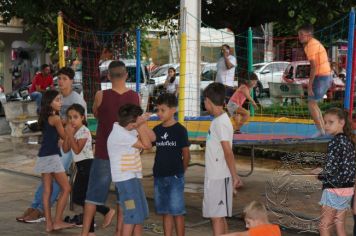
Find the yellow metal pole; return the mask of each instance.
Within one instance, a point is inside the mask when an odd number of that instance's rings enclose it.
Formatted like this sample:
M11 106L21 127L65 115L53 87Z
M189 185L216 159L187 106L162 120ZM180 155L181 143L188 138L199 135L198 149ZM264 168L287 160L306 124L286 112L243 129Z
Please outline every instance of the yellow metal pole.
M186 59L187 41L187 37L186 32L182 32L181 34L181 38L180 57L180 62L179 91L178 110L178 123L179 121L182 125L184 121L185 97L185 88L186 68Z
M57 20L58 34L58 45L59 63L59 68L61 68L65 66L64 48L64 38L63 21L63 16L62 18L63 13L60 11L58 14Z

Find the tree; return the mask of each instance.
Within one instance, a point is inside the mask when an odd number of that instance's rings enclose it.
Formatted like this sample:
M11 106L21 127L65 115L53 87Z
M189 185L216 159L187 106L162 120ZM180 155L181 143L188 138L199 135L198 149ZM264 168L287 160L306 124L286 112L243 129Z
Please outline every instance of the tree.
M19 0L0 0L0 13L3 18L3 23L8 23L12 17L17 17L22 19L26 29L32 31L33 39L45 44L47 49L51 48L51 45L57 41L57 28L56 19L59 11L62 11L64 15L68 17L74 24L97 31L105 31L109 32L113 31L120 32L124 32L129 31L141 26L148 26L151 18L164 19L168 18L179 11L179 0L169 0L165 1L153 0L142 1L136 0L119 0L115 1L103 0L104 1L94 0L89 1L83 0L63 0L53 1L39 0L35 1Z
M151 19L165 19L179 12L179 0L168 0L164 1L154 0L148 0L144 1L136 0L118 0L114 1L110 0L93 0L89 1L85 0L58 0L54 1L38 0L34 1L22 0L0 0L0 13L3 19L3 23L8 23L12 17L17 17L23 19L24 26L26 30L30 31L32 35L31 40L41 43L45 46L45 49L53 54L57 51L57 20L58 12L62 11L64 16L76 25L95 31L108 32L133 32L136 27L144 28L150 25ZM82 54L84 55L82 65L83 75L89 75L95 78L89 77L86 81L94 82L94 89L97 89L99 82L99 77L98 73L91 74L87 65L98 68L98 64L99 58L90 51L84 49L96 47L93 42L84 42ZM85 97L88 103L90 110L93 97L91 89L87 83L83 83Z
M305 0L296 1L284 0L251 0L247 1L243 0L202 0L202 21L215 28L228 28L232 30L235 35L240 35L235 37L235 46L240 50L236 50L238 62L243 71L247 69L246 61L239 58L245 58L247 53L245 49L246 47L246 34L248 27L255 27L268 22L275 22L276 25L274 34L278 36L291 35L296 35L296 31L297 27L304 23L310 22L320 28L329 24L349 12L351 7L356 5L355 0L317 0L312 2Z

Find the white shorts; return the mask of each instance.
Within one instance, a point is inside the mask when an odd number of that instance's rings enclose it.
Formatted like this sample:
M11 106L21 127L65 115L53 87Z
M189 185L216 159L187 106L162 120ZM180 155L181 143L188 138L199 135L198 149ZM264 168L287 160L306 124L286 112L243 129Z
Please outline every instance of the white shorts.
M204 187L203 210L203 217L209 218L218 217L227 217L225 216L232 217L232 213L233 193L232 178L230 177L222 179L209 179L205 178L204 183Z
M230 116L232 116L236 114L236 111L239 107L239 105L231 101L229 101L226 107Z

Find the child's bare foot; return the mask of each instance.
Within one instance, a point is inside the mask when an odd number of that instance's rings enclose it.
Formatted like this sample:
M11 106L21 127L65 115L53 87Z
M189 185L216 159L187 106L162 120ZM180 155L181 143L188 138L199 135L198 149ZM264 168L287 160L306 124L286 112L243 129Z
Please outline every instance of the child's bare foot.
M96 236L95 233L90 233L87 235L92 236Z
M53 230L60 230L74 227L76 225L68 223L62 221L60 222L53 223Z
M111 224L113 217L115 214L115 210L111 208L110 208L109 212L104 216L104 220L102 226L102 228L106 228L107 227Z
M46 232L50 232L54 230L53 225L51 222L46 222Z

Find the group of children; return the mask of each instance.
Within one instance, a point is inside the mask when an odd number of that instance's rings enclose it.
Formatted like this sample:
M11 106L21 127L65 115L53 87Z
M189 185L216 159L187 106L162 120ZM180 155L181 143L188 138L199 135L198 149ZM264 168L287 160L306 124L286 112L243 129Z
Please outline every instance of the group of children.
M186 128L175 120L177 101L175 94L168 93L160 95L157 101L157 114L162 122L152 130L147 127L148 114L144 114L139 105L130 103L121 105L117 113L117 121L113 123L106 142L110 162L111 178L115 184L122 216L123 225L120 229L122 235L142 235L144 221L148 216L148 206L141 182L142 174L141 151L156 146L155 162L153 167L154 183L154 200L156 212L162 216L165 235L172 235L174 227L177 235L184 235L184 216L186 212L184 200L184 175L190 160L188 134ZM60 160L59 139L63 140L63 151L72 150L74 157L78 171L73 190L76 194L75 202L80 205L84 205L90 175L89 171L92 161L91 136L85 122L85 110L80 104L74 104L67 109L67 119L65 127L58 114L61 107L61 100L57 91L51 90L44 93L39 121L43 131L43 139L36 164L35 170L41 174L44 186L43 199L46 222L46 232L73 226L63 221L63 213L70 191L70 187L62 164ZM236 171L232 145L234 131L228 115L224 110L225 96L225 86L219 83L212 83L203 92L205 108L214 118L210 126L206 142L203 216L211 219L214 236L228 234L226 216L232 216L233 194L243 184ZM323 182L322 213L320 235L329 235L330 225L336 225L338 235L345 235L344 222L346 211L350 206L353 191L355 172L355 151L348 117L343 110L334 108L325 113L326 132L335 136L328 146L328 156L323 172L319 169L312 172L319 175ZM245 208L245 220L248 231L227 235L281 235L279 227L269 224L265 207L261 203L253 202ZM230 114L241 114L242 104L246 98L252 102L249 92L257 82L252 75L249 82L239 88L229 101L227 108ZM55 219L52 220L49 201L51 192L51 185L53 177L63 190L57 202ZM106 214L111 210L98 204ZM243 116L242 121L247 118Z

